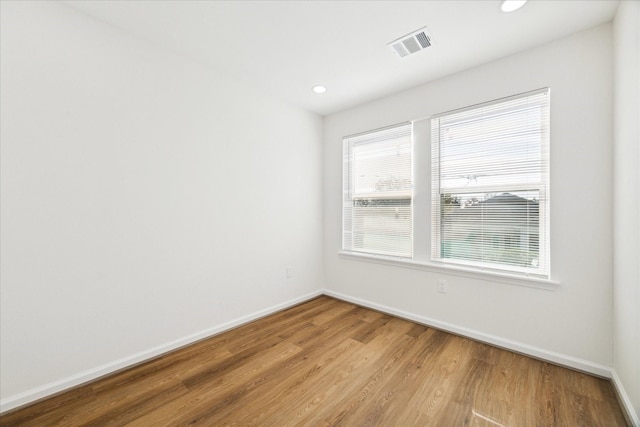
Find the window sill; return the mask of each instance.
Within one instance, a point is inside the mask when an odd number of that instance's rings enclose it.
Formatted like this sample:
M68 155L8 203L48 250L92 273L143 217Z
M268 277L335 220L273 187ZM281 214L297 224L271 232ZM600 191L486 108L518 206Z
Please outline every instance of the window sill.
M338 251L339 256L343 258L404 268L408 268L447 274L475 279L502 283L540 289L550 291L558 290L559 282L547 279L515 274L503 273L491 271L484 271L456 266L398 258L369 254L363 254L345 251Z

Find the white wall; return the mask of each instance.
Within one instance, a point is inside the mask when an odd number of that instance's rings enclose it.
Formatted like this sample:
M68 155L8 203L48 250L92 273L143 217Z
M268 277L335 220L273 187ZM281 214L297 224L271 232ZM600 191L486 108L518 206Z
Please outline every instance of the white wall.
M636 422L640 423L640 225L640 132L639 128L640 116L640 3L636 1L621 1L614 23L614 101L614 318L614 368L636 414Z
M1 395L4 409L14 406L215 330L234 321L320 291L322 282L321 118L285 104L88 17L56 2L2 2L1 7L1 284ZM294 267L294 278L285 279L286 266Z
M612 328L612 37L611 26L607 24L528 51L450 76L396 95L325 117L324 158L324 240L325 287L338 294L373 305L381 306L482 338L549 357L604 374L613 361L611 332ZM434 114L547 86L551 88L551 261L552 279L561 282L556 291L551 291L445 274L363 262L338 256L341 245L341 202L342 136ZM435 287L437 278L447 278L450 288L448 294L438 294ZM428 224L429 216L415 218Z

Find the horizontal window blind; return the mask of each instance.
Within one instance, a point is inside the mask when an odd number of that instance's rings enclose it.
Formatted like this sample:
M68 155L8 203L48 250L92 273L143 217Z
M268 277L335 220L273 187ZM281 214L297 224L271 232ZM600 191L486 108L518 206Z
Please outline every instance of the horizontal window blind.
M548 275L549 121L549 90L544 89L432 117L432 258L439 261L460 263L482 267L503 269L542 275Z
M413 189L412 172L412 123L404 123L392 127L344 138L343 191L343 250L350 251L410 258L412 254L412 193Z

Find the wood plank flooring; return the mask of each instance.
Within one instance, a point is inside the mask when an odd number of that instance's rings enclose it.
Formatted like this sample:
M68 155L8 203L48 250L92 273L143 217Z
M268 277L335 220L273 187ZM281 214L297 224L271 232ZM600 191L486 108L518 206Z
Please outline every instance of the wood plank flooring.
M1 426L165 426L188 425L221 426L530 426L627 426L610 382L324 296L160 357L143 364L4 415L0 419Z

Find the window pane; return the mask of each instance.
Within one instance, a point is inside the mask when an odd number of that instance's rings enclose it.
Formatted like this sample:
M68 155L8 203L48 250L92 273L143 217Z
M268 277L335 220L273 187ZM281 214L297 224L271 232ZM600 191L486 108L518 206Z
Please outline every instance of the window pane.
M411 214L411 199L375 199L373 200L355 200L353 208L353 239L352 250L399 256L403 256L411 252L412 237Z
M400 138L394 138L384 143L366 144L356 145L352 150L353 180L353 194L355 198L361 195L391 191L399 191L403 190L410 193L412 187L411 174L411 146Z
M475 187L493 185L538 183L541 181L541 149L543 107L537 99L529 102L518 102L505 107L500 104L455 114L440 119L440 188Z
M535 191L494 194L468 193L442 194L441 199L442 212L441 227L441 257L445 259L456 259L537 268L539 264L539 191Z

